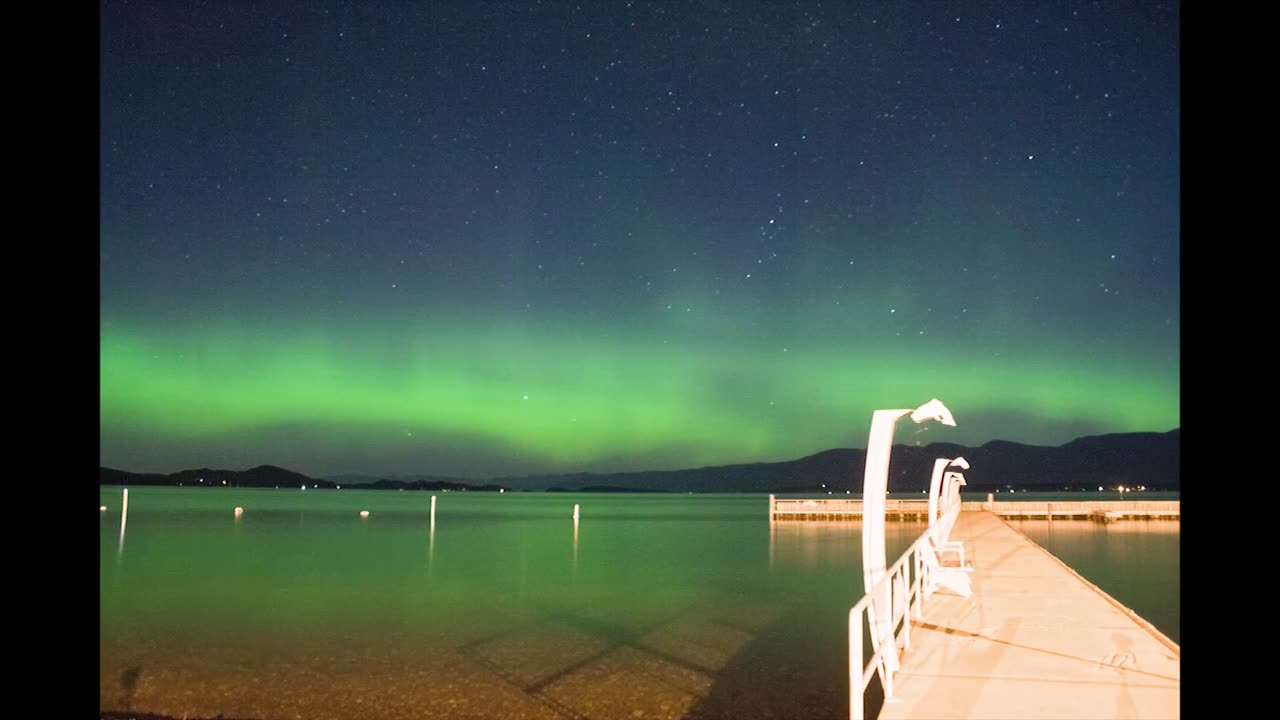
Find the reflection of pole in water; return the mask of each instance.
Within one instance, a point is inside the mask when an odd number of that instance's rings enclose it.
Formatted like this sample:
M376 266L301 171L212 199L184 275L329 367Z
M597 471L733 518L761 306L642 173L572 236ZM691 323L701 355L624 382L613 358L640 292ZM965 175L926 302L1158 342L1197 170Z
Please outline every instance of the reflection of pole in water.
M432 495L431 500L428 559L428 574L430 578L433 570L434 544L436 497Z
M770 522L769 529L769 554L768 558L769 566L769 570L772 574L774 568L775 556L776 530L776 525L774 522Z
M769 498L769 571L772 572L774 567L775 547L775 495L770 493Z
M572 568L575 574L578 561L578 542L580 515L580 509L579 504L575 504L573 515L573 545Z
M125 535L127 518L128 504L128 489L123 487L122 494L122 504L121 521L118 548L118 561L122 558L123 547Z

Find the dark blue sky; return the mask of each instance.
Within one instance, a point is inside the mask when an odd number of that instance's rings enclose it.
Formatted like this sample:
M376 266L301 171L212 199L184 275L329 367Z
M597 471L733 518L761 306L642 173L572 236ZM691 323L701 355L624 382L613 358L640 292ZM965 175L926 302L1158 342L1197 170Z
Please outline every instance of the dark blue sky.
M951 441L1006 439L1055 445L1085 433L1169 429L1179 424L1179 16L1177 3L664 3L144 3L101 3L101 197L102 463L139 471L272 462L307 472L445 472L475 476L501 472L628 469L785 458L831 446L863 446L871 411L943 398L959 422Z

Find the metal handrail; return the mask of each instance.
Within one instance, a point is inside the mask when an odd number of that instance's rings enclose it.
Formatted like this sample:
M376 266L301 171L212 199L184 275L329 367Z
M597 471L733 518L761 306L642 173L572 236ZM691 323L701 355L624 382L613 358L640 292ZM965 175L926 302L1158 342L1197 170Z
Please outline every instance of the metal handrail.
M876 673L880 673L886 699L893 696L893 672L886 667L886 643L882 640L866 665L863 655L863 619L871 607L872 599L877 593L884 593L887 585L890 591L890 611L892 635L888 640L904 650L910 647L910 619L907 614L914 607L916 620L923 619L925 588L930 587L932 564L924 561L924 552L934 553L941 542L940 531L946 524L939 522L921 534L888 570L883 578L862 597L850 610L848 614L850 703L850 720L864 720L865 714L863 706L866 688ZM960 511L960 506L957 502L942 517L953 521ZM915 568L909 581L907 568Z

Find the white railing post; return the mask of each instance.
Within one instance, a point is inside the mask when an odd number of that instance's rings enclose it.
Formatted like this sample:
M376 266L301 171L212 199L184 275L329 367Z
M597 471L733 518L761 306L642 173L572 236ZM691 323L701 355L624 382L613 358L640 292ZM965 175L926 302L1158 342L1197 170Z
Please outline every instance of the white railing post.
M908 567L905 563L902 570L899 575L899 586L902 597L900 603L902 610L901 614L903 619L903 636L904 640L903 644L904 650L910 648L910 630L911 626L910 609L910 601L909 588L907 583L906 568Z
M881 675L882 685L884 692L884 697L886 700L893 697L893 677L896 666L892 668L887 667L883 660L884 657L882 649L881 654L882 661L881 668ZM896 650L896 645L893 645L895 652L893 656L896 662L897 657ZM891 637L890 644L894 643Z
M911 611L914 604L917 619L923 620L925 598L935 569L925 553L934 553L936 538L942 527L933 527L921 534L899 558L849 611L849 638L850 720L864 720L863 707L866 685L874 675L879 674L886 701L894 696L894 676L899 669L899 639L903 650L910 648L911 636ZM864 656L862 622L864 613L872 636L872 653L869 660ZM874 633L886 623L891 633L877 644ZM887 617L876 613L878 605L890 609ZM958 505L947 513L954 517L959 511ZM901 631L896 628L899 620L903 623ZM915 570L914 581L911 574L912 566Z
M916 569L916 584L917 588L916 603L916 616L918 620L923 620L923 609L926 584L924 576L925 566L921 553L916 552L914 560Z
M864 720L863 702L864 694L863 678L864 670L861 624L861 610L856 606L849 612L849 672L850 694L850 720Z

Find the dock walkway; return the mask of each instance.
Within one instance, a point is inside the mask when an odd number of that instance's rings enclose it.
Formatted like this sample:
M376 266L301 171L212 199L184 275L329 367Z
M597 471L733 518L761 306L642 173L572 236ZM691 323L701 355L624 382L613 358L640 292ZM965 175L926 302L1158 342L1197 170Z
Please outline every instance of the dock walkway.
M1180 717L1180 647L1132 612L989 511L967 511L961 512L950 539L965 541L972 568L972 599L937 592L925 602L923 620L913 620L910 648L903 653L903 666L894 678L895 696L883 705L879 720L998 720L1071 719L1127 720Z

